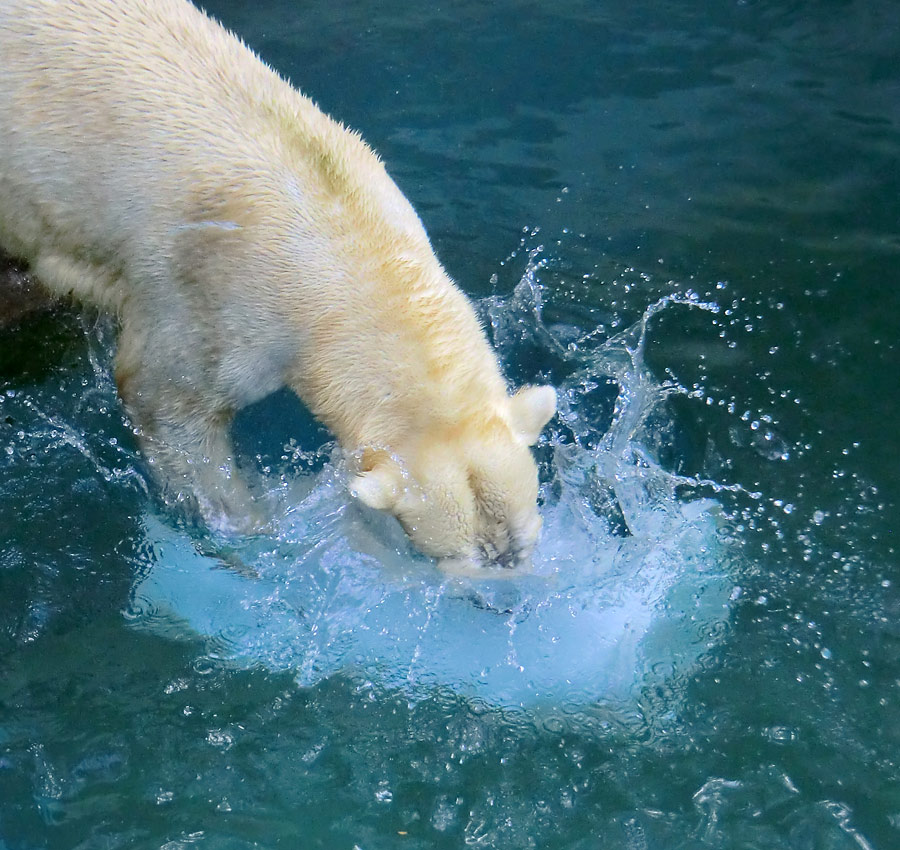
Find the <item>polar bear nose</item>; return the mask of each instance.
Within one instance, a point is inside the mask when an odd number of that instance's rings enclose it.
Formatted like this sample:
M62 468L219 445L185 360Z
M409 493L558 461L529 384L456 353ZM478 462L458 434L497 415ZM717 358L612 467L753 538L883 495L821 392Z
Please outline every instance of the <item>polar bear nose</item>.
M479 548L480 560L484 566L493 567L500 567L506 569L513 569L519 565L520 559L517 552L511 547L507 546L502 550L495 544L491 542L485 542Z
M511 551L504 552L497 559L497 564L501 567L507 569L514 569L522 565L523 560L518 553Z
M512 569L516 567L518 560L513 552L509 550L502 552L498 552L491 546L485 546L483 550L484 560L487 566L495 566L507 569Z

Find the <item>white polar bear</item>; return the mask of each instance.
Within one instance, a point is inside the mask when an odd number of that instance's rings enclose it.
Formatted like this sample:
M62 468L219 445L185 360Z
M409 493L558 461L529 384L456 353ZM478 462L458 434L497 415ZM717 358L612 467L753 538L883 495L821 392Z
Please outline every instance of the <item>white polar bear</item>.
M513 567L527 558L538 537L537 472L529 448L556 409L552 387L528 387L509 397L496 360L470 304L438 263L419 218L368 146L291 87L232 35L185 0L2 0L0 18L0 249L25 261L47 288L115 311L120 322L115 378L147 457L172 497L194 497L208 523L238 530L253 528L253 502L233 465L228 427L235 411L288 384L361 464L349 488L366 505L395 514L421 552L458 564L493 562Z

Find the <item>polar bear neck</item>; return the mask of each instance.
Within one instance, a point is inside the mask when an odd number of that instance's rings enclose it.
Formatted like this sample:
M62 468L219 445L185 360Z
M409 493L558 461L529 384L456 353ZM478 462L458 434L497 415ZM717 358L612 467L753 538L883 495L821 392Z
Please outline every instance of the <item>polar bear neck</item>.
M391 446L408 441L413 435L440 430L458 430L498 416L506 398L506 388L495 356L487 342L470 303L433 259L426 270L402 258L384 264L376 274L364 274L349 287L355 297L337 302L310 321L308 309L303 321L307 343L306 351L301 351L292 385L310 409L334 432L344 447Z

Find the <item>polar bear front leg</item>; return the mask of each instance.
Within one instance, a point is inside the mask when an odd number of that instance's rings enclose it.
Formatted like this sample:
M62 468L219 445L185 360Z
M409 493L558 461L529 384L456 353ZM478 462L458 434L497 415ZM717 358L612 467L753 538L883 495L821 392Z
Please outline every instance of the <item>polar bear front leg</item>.
M234 411L223 407L185 376L164 368L156 358L149 358L136 365L133 356L134 348L126 336L121 338L116 367L116 376L120 394L136 431L142 451L162 488L166 501L197 510L211 530L229 533L255 533L263 527L259 509L235 465L233 448L229 433Z

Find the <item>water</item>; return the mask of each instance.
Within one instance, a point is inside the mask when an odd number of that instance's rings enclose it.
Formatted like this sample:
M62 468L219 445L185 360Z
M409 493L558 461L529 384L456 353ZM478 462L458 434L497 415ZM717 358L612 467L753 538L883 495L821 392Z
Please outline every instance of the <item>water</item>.
M178 525L155 501L108 375L114 330L107 320L62 310L0 336L0 848L306 847L893 848L900 840L896 514L898 169L898 36L890 3L781 3L718 4L468 4L413 10L401 4L257 4L209 5L329 111L365 133L422 215L441 258L478 304L514 381L550 380L563 389L561 411L539 447L546 529L533 576L506 583L450 584L407 551L395 529L347 506L340 487L341 459L295 401L281 393L240 417L238 443L277 515L277 535L227 550ZM619 642L614 614L629 611Z
M675 495L679 485L720 489L718 484L676 476L659 467L648 447L660 439L650 424L661 402L677 388L659 386L644 369L642 357L650 317L673 301L656 302L637 325L612 338L586 356L577 350L591 344L593 333L565 345L541 322L536 263L528 269L509 306L496 298L489 307L498 348L504 354L518 336L542 337L562 355L578 361L578 370L560 386L563 428L545 447L547 478L543 500L545 531L530 570L524 575L450 578L414 554L393 521L379 521L347 502L346 479L340 460L328 462L311 483L293 471L283 477L274 536L228 548L227 558L202 556L188 535L176 536L152 515L143 520L147 551L137 566L140 575L129 614L138 624L169 633L189 630L211 638L221 657L295 672L299 683L308 687L340 671L359 676L359 687L402 690L416 700L444 687L499 707L561 708L634 695L639 688L686 669L714 644L728 617L729 601L741 593L730 571L730 548L718 526L719 506L708 500L683 501ZM621 386L607 433L581 412L604 374Z

